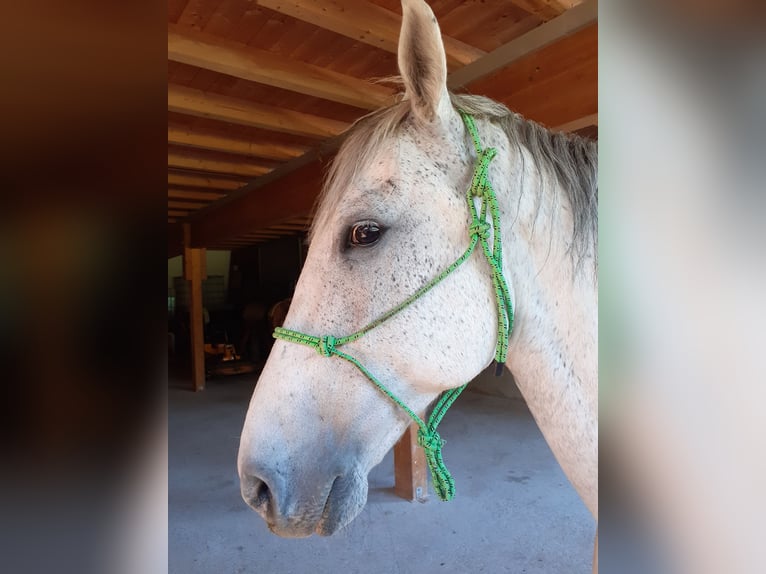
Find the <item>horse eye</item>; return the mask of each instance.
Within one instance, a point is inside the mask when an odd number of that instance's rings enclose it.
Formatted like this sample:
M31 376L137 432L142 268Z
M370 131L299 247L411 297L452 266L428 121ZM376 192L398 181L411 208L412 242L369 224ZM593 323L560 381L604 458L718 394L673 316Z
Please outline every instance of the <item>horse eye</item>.
M353 225L349 230L348 243L353 246L359 246L364 247L373 245L378 241L382 233L380 226L375 221L364 221Z

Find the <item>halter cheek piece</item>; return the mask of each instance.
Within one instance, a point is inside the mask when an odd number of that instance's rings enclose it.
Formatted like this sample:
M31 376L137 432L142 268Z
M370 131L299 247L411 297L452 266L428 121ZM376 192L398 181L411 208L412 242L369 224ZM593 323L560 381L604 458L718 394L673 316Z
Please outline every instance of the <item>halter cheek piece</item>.
M469 246L461 256L438 276L418 290L403 302L353 334L338 338L327 336L318 337L283 328L274 329L273 338L306 345L313 348L324 357L336 356L354 365L383 393L410 416L418 426L418 444L424 449L436 492L441 500L447 501L453 499L455 491L454 480L444 464L441 452L443 441L436 429L448 409L468 384L443 392L426 423L387 388L355 358L337 349L358 339L410 305L442 281L468 259L479 243L491 270L492 281L496 297L497 313L497 339L495 357L497 364L497 374L501 374L507 355L509 338L513 323L513 310L507 282L502 273L502 253L499 210L496 195L488 179L488 166L497 153L495 148L482 148L480 139L473 118L461 111L461 116L473 140L477 155L471 186L466 196L471 217ZM477 211L474 197L479 198L481 209ZM491 245L489 239L494 228L493 240Z

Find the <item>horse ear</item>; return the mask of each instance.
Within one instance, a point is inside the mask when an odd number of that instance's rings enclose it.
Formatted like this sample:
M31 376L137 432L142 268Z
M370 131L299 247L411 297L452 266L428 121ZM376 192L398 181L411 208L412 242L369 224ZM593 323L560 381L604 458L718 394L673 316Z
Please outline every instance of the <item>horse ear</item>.
M428 123L432 123L445 116L449 109L449 97L446 84L447 72L446 57L439 26L431 9L424 0L402 0L403 17L398 49L398 65L405 84L405 96L410 100L413 113L420 119Z

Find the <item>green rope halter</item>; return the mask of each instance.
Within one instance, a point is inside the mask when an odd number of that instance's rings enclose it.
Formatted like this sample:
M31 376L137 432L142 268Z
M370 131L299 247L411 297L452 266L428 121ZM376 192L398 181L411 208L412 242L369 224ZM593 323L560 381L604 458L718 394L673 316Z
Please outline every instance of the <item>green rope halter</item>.
M496 195L488 179L489 162L496 156L496 148L482 148L480 139L473 118L461 111L461 115L474 143L478 158L471 184L466 196L471 217L469 246L457 260L434 279L422 287L400 304L382 315L358 331L345 337L322 336L318 337L283 328L276 328L273 334L274 338L309 346L325 357L336 356L354 365L384 394L407 413L418 426L418 443L424 450L436 492L441 500L447 501L453 499L455 491L454 480L444 464L441 452L443 441L436 429L449 408L468 384L444 392L425 423L422 419L388 389L354 357L339 350L340 346L353 342L398 313L413 303L446 278L469 258L479 243L491 269L491 275L497 303L497 339L495 357L499 375L507 357L509 338L513 323L513 310L507 283L502 272L502 253L499 210ZM479 198L480 210L475 206L474 197ZM490 245L489 236L494 228L493 240Z

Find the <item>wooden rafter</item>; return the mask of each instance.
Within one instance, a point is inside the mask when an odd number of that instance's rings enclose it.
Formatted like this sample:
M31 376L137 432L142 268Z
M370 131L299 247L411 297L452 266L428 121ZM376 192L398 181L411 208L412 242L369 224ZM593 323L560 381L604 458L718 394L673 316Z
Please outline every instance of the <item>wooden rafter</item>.
M558 16L582 2L582 0L512 0L513 3L528 12L537 16L545 21L549 20Z
M596 22L598 17L598 0L588 0L583 3L491 52L481 59L460 69L450 75L448 79L448 88L456 90L489 75L519 59L543 48Z
M269 227L269 229L283 230L290 231L306 231L308 228L308 226L304 224L280 224L274 225Z
M198 203L194 202L180 201L171 200L167 202L170 209L195 210L204 207L207 203Z
M185 217L189 214L189 210L168 210L168 216L171 217Z
M174 152L168 154L168 166L177 168L232 175L247 177L256 177L270 171L271 167L251 161L227 161L216 159L210 159L189 153L183 152Z
M232 179L220 178L186 174L168 173L168 184L172 186L183 186L205 188L212 190L232 190L237 189L245 185L245 182Z
M336 137L325 142L320 151L312 150L283 164L269 174L252 181L248 185L192 216L193 243L201 246L256 230L266 234L274 224L304 224L307 228L311 221L310 213L320 188L324 170L342 140ZM451 88L462 86L475 93L485 93L498 99L496 94L472 90L473 83L482 78L489 82L493 73L509 68L519 60L544 49L558 40L571 35L597 21L597 0L587 1L497 49L466 68L451 72L448 81ZM301 18L325 28L324 21L309 19L305 10L326 3L330 11L349 5L347 14L343 15L347 26L353 26L354 17L364 11L368 2L351 2L347 0L320 0L316 2L305 0L292 0L273 8L281 12L301 11ZM560 1L554 5L553 0L526 0L529 4L553 6L552 11L559 12L565 2ZM571 122L558 128L574 131L576 124ZM337 14L323 14L320 18L342 18ZM395 33L398 38L400 16L396 17ZM534 118L545 122L544 114ZM375 26L370 24L370 32L375 32ZM266 0L263 5L278 3ZM559 118L559 123L572 117L571 113L569 118ZM394 41L390 51L396 51ZM525 113L523 106L518 111Z
M389 88L335 72L331 70L283 57L265 50L259 50L211 35L170 24L168 34L168 59L235 77L365 109L375 109L393 103L394 91Z
M282 108L260 104L172 84L168 88L168 110L189 115L208 118L253 127L303 136L324 138L340 134L348 127L346 123L326 118Z
M258 0L260 5L347 37L359 41L396 54L401 23L401 15L365 0ZM448 64L452 67L465 65L483 56L485 52L451 37L443 36Z
M309 212L319 192L325 165L319 161L313 161L279 179L267 183L239 198L219 206L207 208L209 211L193 222L192 229L192 241L198 245L206 245L213 241L217 241L267 227L278 221L286 221L301 217L305 222L305 214Z
M283 237L286 235L275 233L269 232L266 230L263 231L258 233L246 234L237 237L243 239L262 239L267 238L271 239Z
M191 130L170 125L168 129L168 143L191 148L229 153L264 159L283 160L299 156L307 150L300 146L276 143L254 142L246 138L225 136L215 132L198 129Z
M594 126L598 126L598 114L593 114L586 116L561 125L554 128L557 131L574 132L586 127Z
M183 189L169 188L168 191L168 197L174 199L187 199L191 200L214 201L224 196L226 194L221 193L202 191L195 191Z

